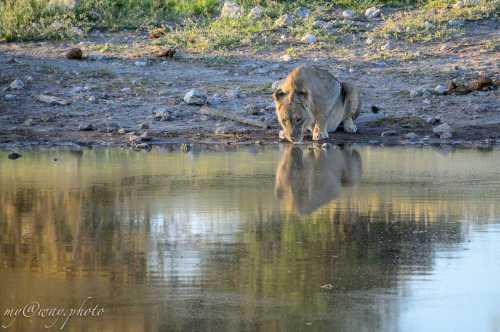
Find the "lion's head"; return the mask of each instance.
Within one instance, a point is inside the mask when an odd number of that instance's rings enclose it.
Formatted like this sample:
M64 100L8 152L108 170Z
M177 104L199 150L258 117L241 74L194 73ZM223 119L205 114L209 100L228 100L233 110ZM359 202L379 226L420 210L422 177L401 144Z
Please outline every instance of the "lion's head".
M284 137L291 142L296 143L302 142L305 132L312 121L313 117L310 112L311 92L305 81L301 77L300 67L293 70L279 87L274 91L273 96L276 108L277 118L283 129Z

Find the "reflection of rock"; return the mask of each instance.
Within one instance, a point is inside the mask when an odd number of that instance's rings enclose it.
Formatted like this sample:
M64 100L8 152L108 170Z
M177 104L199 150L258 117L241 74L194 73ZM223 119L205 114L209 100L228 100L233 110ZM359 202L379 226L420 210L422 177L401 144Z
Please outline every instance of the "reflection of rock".
M278 199L283 201L287 207L291 208L303 215L311 213L323 205L336 198L339 194L342 186L346 186L358 182L362 172L362 164L360 155L356 150L342 149L325 150L325 149L304 150L299 147L286 145L276 172L275 189L275 194Z

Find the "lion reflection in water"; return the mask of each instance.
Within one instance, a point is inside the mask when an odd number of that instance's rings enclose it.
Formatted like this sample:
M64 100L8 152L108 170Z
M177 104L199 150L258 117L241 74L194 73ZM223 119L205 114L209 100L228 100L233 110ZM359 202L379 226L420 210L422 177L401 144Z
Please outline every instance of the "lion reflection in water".
M293 209L302 215L307 215L336 198L339 194L342 186L349 186L359 181L362 173L362 163L360 155L355 149L308 149L290 145L286 145L276 172L275 189L275 196L285 204L287 208Z

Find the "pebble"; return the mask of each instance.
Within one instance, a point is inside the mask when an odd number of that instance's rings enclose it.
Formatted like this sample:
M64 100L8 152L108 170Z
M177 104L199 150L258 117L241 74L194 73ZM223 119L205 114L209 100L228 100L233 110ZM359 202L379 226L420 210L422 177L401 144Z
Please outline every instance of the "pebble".
M317 37L315 35L311 34L306 34L301 40L301 41L311 45L317 42Z
M405 134L405 136L404 136L406 139L413 140L417 139L419 137L416 133L412 132Z
M347 19L352 19L354 16L354 12L351 10L344 10L342 13L342 17L346 18Z
M252 8L247 16L253 19L260 19L263 15L264 14L264 10L263 8L259 6L256 6Z
M300 7L296 9L294 13L295 15L301 18L305 18L309 17L311 13L310 10L304 7Z
M274 26L283 28L291 26L293 23L293 18L291 15L287 14L281 16L275 21Z
M381 137L392 136L396 136L397 134L398 133L394 130L388 130L386 131L385 131L381 133Z
M24 88L25 86L25 85L22 80L18 79L16 79L10 83L9 87L13 90L19 90Z
M78 126L78 130L81 131L94 131L95 129L93 125L91 124L81 124Z
M373 19L378 17L381 15L381 11L379 8L375 7L370 7L372 8L368 8L365 12L365 16L369 19Z
M434 92L439 95L444 95L447 91L448 90L446 86L441 84L437 85L434 89Z
M242 8L234 2L230 1L226 1L223 5L220 16L221 18L225 18L236 19L242 16Z
M441 139L447 139L452 137L452 129L449 124L445 123L443 123L433 128L433 133L437 134Z
M17 97L16 95L10 94L6 94L5 96L4 94L4 99L7 101L12 101L16 99Z
M189 105L203 105L207 102L207 97L205 93L196 89L192 89L186 93L184 97L184 101Z

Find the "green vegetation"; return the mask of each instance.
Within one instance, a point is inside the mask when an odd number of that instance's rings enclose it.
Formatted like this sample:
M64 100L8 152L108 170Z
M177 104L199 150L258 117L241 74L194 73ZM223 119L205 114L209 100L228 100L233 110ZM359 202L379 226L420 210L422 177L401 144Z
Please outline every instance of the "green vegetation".
M152 28L167 25L174 27L171 31L152 43L161 45L176 46L192 51L225 50L248 46L255 50L282 42L282 34L274 25L276 18L286 13L292 13L298 6L309 7L313 13L309 18L297 20L286 30L285 37L298 40L307 33L313 33L321 41L313 47L322 47L322 43L334 43L337 36L314 24L317 17L321 17L320 9L327 11L342 8L351 8L360 16L364 9L370 6L383 4L400 8L387 16L384 22L368 32L374 37L390 35L411 41L422 41L442 38L460 31L460 20L474 20L498 14L500 0L481 0L478 5L459 7L453 6L457 0L364 0L304 1L239 0L235 1L243 7L244 15L237 19L219 18L221 2L217 0L7 0L0 0L0 40L39 40L72 38L86 33L94 29L101 29L113 31L124 29L139 29L145 31ZM339 33L356 33L365 31L358 25L338 17L330 18L331 28ZM257 5L262 6L264 10L263 16L258 19L247 17L250 8ZM301 49L301 45L286 45Z

